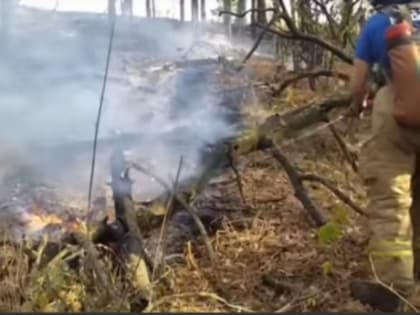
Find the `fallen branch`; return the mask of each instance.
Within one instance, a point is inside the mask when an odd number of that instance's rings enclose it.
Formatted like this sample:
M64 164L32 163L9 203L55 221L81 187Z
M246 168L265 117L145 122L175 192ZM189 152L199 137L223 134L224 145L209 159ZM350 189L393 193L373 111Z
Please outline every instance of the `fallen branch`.
M361 215L366 217L368 216L366 212L361 208L353 201L341 191L337 188L336 188L334 184L330 183L328 180L316 175L312 174L303 174L305 175L300 175L300 181L309 181L316 182L322 185L328 189L342 201L356 212Z
M111 175L112 179L111 183L115 209L115 214L117 221L121 222L126 233L120 241L123 249L127 256L127 269L131 274L131 282L143 299L148 299L152 287L150 277L153 267L153 263L145 251L143 243L143 235L137 222L137 217L132 196L132 182L130 178L126 160L121 146L116 145L112 153L110 162L111 168Z
M308 212L312 220L313 220L317 227L323 226L327 221L318 208L314 205L312 201L309 197L306 189L303 185L300 176L284 154L283 155L277 147L273 147L268 150L274 158L281 164L287 174L292 185L294 189L296 198L301 202L303 206Z
M349 81L349 76L345 73L328 70L318 70L316 71L312 71L300 73L297 74L293 77L289 79L284 80L277 89L273 92L273 96L276 97L281 95L284 91L286 89L291 85L296 83L301 80L309 78L310 79L312 79L320 77L335 77L345 81Z
M221 290L220 283L220 278L219 271L217 263L217 257L215 254L206 230L201 220L197 214L195 209L186 202L184 198L180 195L174 192L166 182L158 176L152 172L144 168L136 163L132 162L130 166L134 169L143 173L149 176L155 180L164 188L168 191L172 191L173 194L176 199L189 213L193 219L198 228L207 249L208 253L212 266L214 272L217 280L217 287Z

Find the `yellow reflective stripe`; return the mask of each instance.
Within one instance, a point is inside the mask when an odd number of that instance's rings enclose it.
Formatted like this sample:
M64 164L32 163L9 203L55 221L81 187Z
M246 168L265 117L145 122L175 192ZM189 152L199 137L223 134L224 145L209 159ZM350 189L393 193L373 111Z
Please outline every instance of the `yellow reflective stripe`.
M411 250L395 250L393 251L371 251L370 254L371 256L382 257L409 257L413 256L413 254Z
M394 241L381 241L375 242L375 245L383 245L388 247L389 246L406 246L410 247L411 245L411 241L405 241L398 240Z

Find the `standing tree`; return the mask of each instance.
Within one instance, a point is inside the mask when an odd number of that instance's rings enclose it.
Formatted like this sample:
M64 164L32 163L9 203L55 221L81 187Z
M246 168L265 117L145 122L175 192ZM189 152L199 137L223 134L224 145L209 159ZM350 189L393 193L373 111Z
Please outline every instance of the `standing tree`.
M156 4L155 0L151 0L152 13L152 17L156 17Z
M183 23L185 20L185 0L180 0L180 19Z
M231 11L232 0L223 0L223 7L224 11ZM229 27L231 22L231 18L230 15L224 15L223 21L225 26L228 27Z
M152 9L151 0L146 0L146 14L149 19L152 15Z
M191 10L192 20L193 22L197 22L198 21L199 11L199 7L198 0L191 0Z
M259 11L257 15L257 19L259 23L266 24L267 22L267 18L265 10L266 10L266 1L264 0L257 0L257 8ZM307 1L309 0L305 0Z
M237 13L240 13L245 11L246 9L246 0L237 0ZM238 25L243 26L246 24L246 20L245 18L241 18L237 17L235 23Z
M121 11L124 15L129 16L133 16L133 0L121 0Z
M110 18L114 18L116 15L116 0L108 0L108 14Z
M204 21L206 20L206 0L201 0L201 20Z

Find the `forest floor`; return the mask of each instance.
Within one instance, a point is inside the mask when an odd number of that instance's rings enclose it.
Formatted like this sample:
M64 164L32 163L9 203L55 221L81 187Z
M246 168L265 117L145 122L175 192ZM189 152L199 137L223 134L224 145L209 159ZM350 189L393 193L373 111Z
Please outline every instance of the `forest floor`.
M320 229L314 228L304 208L295 197L287 175L272 157L262 152L256 152L239 158L238 168L241 175L246 205L242 204L232 172L227 172L216 178L204 192L223 209L243 209L240 215L227 216L222 226L211 239L217 258L217 262L223 294L217 294L210 279L215 277L205 247L200 241L186 244L182 261L167 268L165 285L158 284L154 287L152 300L146 310L154 312L188 312L297 311L369 311L350 297L349 286L352 279L362 276L367 257L365 251L368 237L365 218L358 215L324 188L314 184L308 185L310 196L326 216L330 219L330 223ZM32 270L24 246L17 248L4 242L4 247L0 251L0 310L29 311L53 311L108 310L125 309L126 295L125 290L111 302L99 299L102 288L96 288L96 295L87 295L82 273L73 273L56 259L49 263L49 268ZM362 208L366 202L360 179L347 162L330 131L326 129L311 136L281 148L297 169L304 172L319 175L332 181ZM260 116L267 116L276 110L285 111L306 104L322 95L326 91L311 92L304 83L285 91L283 96L273 100L262 86L257 88ZM278 80L278 76L270 75L276 68L274 64L263 61L251 63L254 82ZM43 265L39 255L34 263L39 267ZM361 132L366 131L366 126L359 122ZM114 281L113 286L118 290L120 285Z
M170 277L173 281L172 290L153 302L150 310L165 312L193 311L202 312L231 311L264 311L268 312L305 311L368 311L369 309L351 298L349 290L351 280L362 276L367 259L365 251L368 237L365 218L358 215L324 188L317 185L309 185L310 196L332 222L320 230L311 226L307 213L295 196L286 174L273 158L261 152L255 152L239 159L239 168L243 182L245 199L249 209L244 217L250 225L246 228L238 228L236 223L226 220L223 228L214 236L213 244L217 254L221 277L229 302L215 296L206 276L211 270L203 247L186 250L186 264L173 269ZM346 161L342 152L328 129L280 149L301 172L319 175L336 183L338 187L363 208L366 203L363 187L357 175ZM286 111L319 97L323 92L310 92L306 83L301 83L277 99L272 99L269 93L256 89L260 104L272 104L265 107L270 114L275 108ZM221 193L218 202L227 207L237 208L240 198L234 181L218 185ZM254 81L268 81L273 79L272 73L275 66L264 61L251 63ZM366 133L368 122L357 122L359 135Z

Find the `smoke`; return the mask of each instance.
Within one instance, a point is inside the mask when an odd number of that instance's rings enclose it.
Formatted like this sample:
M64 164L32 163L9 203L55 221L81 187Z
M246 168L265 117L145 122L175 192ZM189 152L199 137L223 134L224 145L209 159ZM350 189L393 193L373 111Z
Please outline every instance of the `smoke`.
M3 41L0 57L0 101L0 139L2 146L3 173L11 168L10 164L29 165L37 170L40 177L63 192L67 190L83 195L87 194L90 163L93 137L109 38L109 20L105 14L61 13L16 8L7 43ZM236 125L227 119L229 112L218 105L224 98L217 88L216 73L211 68L191 67L175 72L155 71L159 79L149 81L136 71L135 64L161 60L172 61L179 60L182 54L191 49L190 56L202 58L215 57L215 51L205 47L192 51L193 43L201 36L194 27L180 27L170 21L134 19L131 23L121 18L118 19L108 84L100 130L100 139L112 137L118 132L138 135L137 144L129 149L130 157L152 168L163 178L174 177L180 157L184 157L183 179L194 175L204 166L200 164L202 151L206 144L213 143L236 132ZM99 147L95 186L103 187L109 175L109 148ZM159 193L161 189L157 184L144 177L135 175L135 198L146 198ZM78 149L49 149L76 142L88 144ZM126 84L127 77L138 86Z

